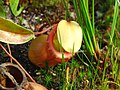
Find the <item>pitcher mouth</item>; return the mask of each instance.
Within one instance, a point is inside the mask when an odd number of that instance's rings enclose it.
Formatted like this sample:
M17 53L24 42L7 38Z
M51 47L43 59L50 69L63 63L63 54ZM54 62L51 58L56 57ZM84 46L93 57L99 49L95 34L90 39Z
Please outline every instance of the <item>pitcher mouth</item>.
M65 52L65 51L61 52L55 49L55 47L54 47L54 43L53 43L54 38L57 31L57 26L58 26L58 24L55 25L55 27L53 28L53 30L51 30L51 32L49 33L47 42L48 42L48 54L49 54L48 58L53 59L51 58L51 55L54 56L54 59L57 60L58 62L61 62L63 58L65 61L68 61L73 55L72 53L69 52ZM52 54L50 55L50 54Z

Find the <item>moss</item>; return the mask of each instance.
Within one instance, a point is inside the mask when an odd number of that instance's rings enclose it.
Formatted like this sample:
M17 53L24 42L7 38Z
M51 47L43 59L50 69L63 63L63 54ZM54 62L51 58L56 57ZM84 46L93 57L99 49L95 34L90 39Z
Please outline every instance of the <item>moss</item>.
M61 0L33 0L32 5L32 6L36 8L40 8L48 6L53 6L62 2Z

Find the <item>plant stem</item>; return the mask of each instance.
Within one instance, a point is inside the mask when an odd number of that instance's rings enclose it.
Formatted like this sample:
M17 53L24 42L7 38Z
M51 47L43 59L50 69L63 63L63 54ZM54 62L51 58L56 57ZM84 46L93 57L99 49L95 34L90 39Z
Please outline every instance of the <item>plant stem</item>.
M51 30L49 29L51 29L57 25L58 24L55 24L46 29L39 32L34 32L35 35L40 35L45 33L49 31Z

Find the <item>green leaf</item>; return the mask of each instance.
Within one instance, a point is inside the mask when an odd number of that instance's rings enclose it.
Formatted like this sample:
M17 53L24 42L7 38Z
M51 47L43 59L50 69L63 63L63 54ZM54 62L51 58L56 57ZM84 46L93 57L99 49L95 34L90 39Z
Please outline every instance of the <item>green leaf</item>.
M26 29L21 26L16 24L9 20L2 18L0 18L0 41L5 43L14 44L22 44L28 42L30 40L35 37L33 32L30 30Z
M6 16L5 7L4 9L2 0L0 0L0 17L5 17Z
M21 6L18 11L19 0L9 0L10 2L10 6L12 13L16 16L17 16L21 13L24 8L25 7Z
M3 2L4 1L0 0L0 5L4 4L3 3Z
M0 6L0 17L5 17L6 15L6 13L3 7L4 6Z

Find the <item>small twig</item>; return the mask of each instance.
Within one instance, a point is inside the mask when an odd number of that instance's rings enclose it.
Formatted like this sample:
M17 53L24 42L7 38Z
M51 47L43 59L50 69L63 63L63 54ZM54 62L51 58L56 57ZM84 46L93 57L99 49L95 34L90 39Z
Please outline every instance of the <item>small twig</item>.
M11 55L11 51L10 46L11 45L7 44L8 50ZM10 56L10 61L12 64L12 58Z
M86 80L86 84L83 90L87 90L87 89L89 82L90 81Z
M29 74L22 66L14 57L10 54L9 53L4 47L1 43L0 45L1 47L8 55L8 56L12 58L17 64L25 73L30 79L32 82L36 83L36 82Z
M51 29L57 25L58 24L55 24L51 26L45 30L43 30L39 32L34 32L35 35L39 35L47 32L51 30L49 29Z
M46 23L42 25L39 29L39 31L40 31L44 30L42 29L48 26L50 26L58 23L60 21L58 20L54 22L47 21L50 23Z

